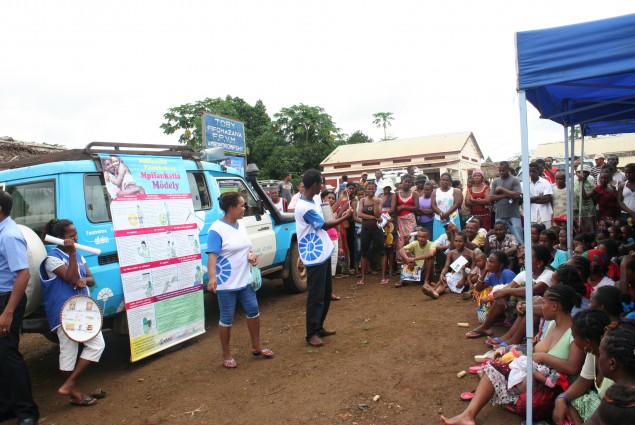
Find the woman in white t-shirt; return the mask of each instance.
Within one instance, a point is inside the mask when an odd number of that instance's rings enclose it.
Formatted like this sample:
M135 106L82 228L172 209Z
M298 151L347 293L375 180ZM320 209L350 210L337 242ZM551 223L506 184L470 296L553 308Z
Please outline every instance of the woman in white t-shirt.
M239 300L247 317L247 324L251 339L252 355L270 358L275 354L269 349L262 346L260 339L259 309L255 292L250 284L251 278L250 265L254 267L258 265L258 257L251 252L252 244L243 225L239 222L244 216L245 199L237 192L226 192L220 196L220 207L225 213L223 217L212 225L208 234L207 245L209 282L207 287L209 291L217 294L220 312L219 327L219 333L223 354L223 366L228 369L236 368L237 364L230 352L230 331L233 321L236 304Z

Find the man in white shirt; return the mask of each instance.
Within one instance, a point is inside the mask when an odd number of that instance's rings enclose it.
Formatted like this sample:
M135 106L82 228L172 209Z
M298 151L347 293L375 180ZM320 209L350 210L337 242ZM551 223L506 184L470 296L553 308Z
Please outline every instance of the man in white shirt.
M306 308L306 341L309 346L320 347L324 344L321 338L335 334L335 331L328 331L324 329L324 322L328 313L331 299L332 289L331 256L334 247L326 230L335 227L347 219L351 212L350 208L344 211L341 217L326 222L317 196L317 203L315 198L321 191L323 180L321 173L316 170L309 170L303 174L304 192L295 207L295 215L298 246L300 257L306 268L308 293Z
M375 181L376 187L375 198L379 198L383 193L383 189L385 181L384 180L382 171L379 170L375 172Z
M539 175L539 167L537 163L531 162L529 165L530 187L530 198L531 222L543 224L546 228L550 228L552 223L553 211L551 203L553 191L551 184Z

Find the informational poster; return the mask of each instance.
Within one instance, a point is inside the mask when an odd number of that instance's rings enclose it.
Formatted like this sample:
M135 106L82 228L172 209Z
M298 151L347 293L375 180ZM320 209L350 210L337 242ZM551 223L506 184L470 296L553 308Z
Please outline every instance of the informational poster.
M137 361L204 332L203 279L204 270L202 265L198 231L186 171L178 159L168 157L137 155L102 155L100 157L102 163L107 190L112 200L110 207L117 248L128 322L131 350L131 361Z

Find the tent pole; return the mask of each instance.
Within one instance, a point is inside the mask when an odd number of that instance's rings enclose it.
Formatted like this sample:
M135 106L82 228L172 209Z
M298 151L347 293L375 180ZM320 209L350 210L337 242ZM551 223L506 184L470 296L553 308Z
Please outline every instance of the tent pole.
M574 180L575 172L574 174L575 160L575 125L570 127L571 141L571 160L570 164L569 177L571 192L572 193L574 185ZM571 198L568 204L568 209L569 209L567 217L572 217L572 219L568 219L567 223L569 227L568 232L568 238L573 239L573 220L574 216L573 209L574 211L573 205L574 201Z
M565 159L565 173L566 177L565 181L566 185L566 200L567 208L566 206L567 220L566 224L567 240L567 250L569 254L572 252L572 244L573 240L571 222L573 221L568 218L572 217L571 204L571 192L570 169L570 165L572 157L569 153L568 129L565 125L564 130L564 137Z
M581 125L581 153L580 157L581 161L581 167L584 167L584 146L585 142L584 131L584 127L585 126ZM578 225L580 226L582 222L582 205L583 201L582 194L583 186L581 186L578 205L579 207ZM583 176L583 172L581 172L582 177Z
M524 241L531 241L531 220L530 197L529 156L526 95L525 91L519 91L519 99L521 138L522 164L522 169L527 171L522 173L522 179L524 222ZM533 348L532 343L533 331L533 288L531 284L525 284L526 310L526 325L527 365L526 376L531 378L533 371ZM527 398L526 421L527 424L532 424L533 388L533 379L526 379L527 386L526 393ZM532 251L530 243L526 243L525 256L525 264L526 282L533 282L532 273Z

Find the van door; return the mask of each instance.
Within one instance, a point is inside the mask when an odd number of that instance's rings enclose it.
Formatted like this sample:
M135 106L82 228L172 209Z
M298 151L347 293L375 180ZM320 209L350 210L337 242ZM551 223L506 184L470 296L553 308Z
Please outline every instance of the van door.
M266 209L262 215L256 197L251 191L243 180L237 177L216 177L216 181L218 185L220 194L231 191L236 192L240 192L245 200L245 215L241 222L245 227L253 245L252 250L259 258L259 267L262 269L272 265L275 257L276 249L276 239L273 227L272 219L270 213Z

